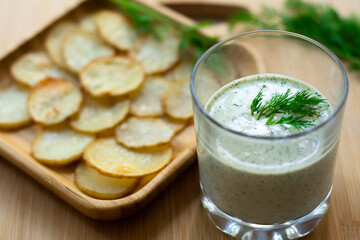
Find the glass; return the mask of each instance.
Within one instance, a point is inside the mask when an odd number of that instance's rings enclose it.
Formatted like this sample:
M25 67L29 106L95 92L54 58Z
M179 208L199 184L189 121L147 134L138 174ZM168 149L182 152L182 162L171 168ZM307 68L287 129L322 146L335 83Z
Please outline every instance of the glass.
M348 91L348 81L345 69L337 57L328 49L319 43L307 37L293 33L281 31L256 31L238 35L225 40L210 48L198 61L193 70L190 86L193 98L194 114L201 188L203 194L202 203L210 219L221 231L245 240L257 239L266 240L294 239L305 235L312 231L327 211L332 187L333 175L345 103ZM287 136L255 136L235 131L224 126L211 117L204 109L209 99L219 88L232 81L246 76L264 73L276 73L302 80L319 90L328 100L333 109L331 116L320 124L296 134ZM288 161L280 165L267 163L266 159L287 150ZM256 164L246 161L248 155L264 162Z

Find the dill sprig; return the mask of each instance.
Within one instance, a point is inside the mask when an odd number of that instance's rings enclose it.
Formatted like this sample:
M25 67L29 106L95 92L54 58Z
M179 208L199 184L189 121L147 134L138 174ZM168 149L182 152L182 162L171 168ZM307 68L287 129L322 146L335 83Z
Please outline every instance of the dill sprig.
M303 120L304 116L299 116L297 117L293 116L285 117L281 117L280 120L276 121L274 120L274 116L276 115L271 115L267 121L266 124L269 125L282 124L286 124L290 125L299 130L306 127L313 126L313 124L308 120Z
M262 105L261 100L262 102L263 96L263 90L265 87L264 85L259 92L253 100L251 106L250 105L251 111L251 113L252 115L260 109L261 109Z
M275 94L268 102L263 105L260 102L260 107L254 109L254 114L256 111L258 118L257 116L257 120L258 120L263 116L267 117L277 113L283 113L285 109L287 104L291 103L291 98L289 98L291 91L289 88L285 93L279 94Z
M211 37L204 35L200 33L199 32L200 29L211 24L211 22L209 21L203 21L201 22L191 26L181 25L179 30L180 42L180 50L183 54L183 55L187 53L189 48L190 50L194 51L194 55L196 58L200 58L204 52L219 41L220 40L216 37Z
M191 26L187 26L176 23L170 19L155 11L145 6L129 0L109 0L118 6L119 6L125 16L132 20L135 29L141 34L152 34L156 39L161 40L165 32L175 29L180 39L179 50L185 56L189 53L193 53L196 58L198 58L209 48L218 42L218 38L206 36L200 33L199 29L210 24L209 20Z
M312 38L326 46L341 58L347 60L351 63L351 67L356 70L360 70L360 17L353 15L346 17L340 16L335 9L327 5L310 3L299 0L285 0L285 11L279 11L269 7L264 7L260 13L256 14L241 11L235 13L229 20L229 25L230 29L237 23L242 22L246 22L264 29L282 29L293 32L296 32Z
M290 87L286 92L280 94L276 94L269 100L265 103L262 102L263 98L263 91L264 87L263 86L253 100L250 107L251 113L258 120L262 117L268 118L266 125L287 124L299 129L313 125L309 119L303 119L307 116L319 115L318 110L318 104L326 102L326 100L310 92L310 89L299 91L292 95ZM276 117L280 118L276 115L279 114L286 115L277 120Z
M141 34L152 33L158 40L171 24L169 20L162 15L144 6L131 1L125 0L109 0L114 3L120 7L124 15L131 19L136 30Z

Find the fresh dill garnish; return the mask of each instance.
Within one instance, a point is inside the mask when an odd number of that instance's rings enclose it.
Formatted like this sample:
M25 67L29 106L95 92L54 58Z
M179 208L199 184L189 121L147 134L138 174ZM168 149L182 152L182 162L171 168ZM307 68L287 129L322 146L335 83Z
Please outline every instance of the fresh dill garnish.
M257 110L261 108L262 103L261 102L263 98L263 90L265 86L263 86L259 92L253 100L250 109L251 107L251 114L253 115Z
M248 12L240 11L235 13L229 20L229 24L230 30L236 23L245 22L263 29L282 29L293 32L296 32L312 38L328 47L332 51L341 58L349 61L353 69L360 70L360 17L353 15L346 17L340 16L335 9L327 5L310 3L299 0L285 0L285 11L279 11L265 6L259 14L252 14Z
M264 87L263 86L253 100L250 107L251 113L258 120L262 117L268 118L266 125L285 124L291 125L297 129L301 129L305 127L312 126L311 120L303 119L307 116L319 116L318 109L318 104L326 102L326 100L310 92L310 89L299 91L292 95L290 87L286 92L279 94L278 93L271 97L271 99L265 103L262 102L263 98L263 91ZM282 116L278 116L280 113Z
M263 116L267 117L277 113L283 113L285 109L287 104L291 103L291 99L289 96L292 90L288 89L285 93L279 94L275 94L269 101L262 105L262 103L258 104L259 107L253 109L253 111L252 116L256 111L257 115L257 120L258 120ZM252 102L253 104L255 99L256 102L256 96Z
M300 116L296 117L292 116L286 117L281 117L280 120L276 121L273 119L275 115L271 115L268 120L267 119L266 125L283 124L287 124L292 126L299 130L306 127L313 126L313 124L308 120L303 120L304 116Z
M125 16L132 20L135 29L141 34L152 34L156 39L161 40L163 35L170 30L174 30L180 39L179 50L185 56L190 53L194 54L197 59L209 48L218 42L218 37L211 37L204 35L199 32L199 29L210 24L208 20L191 26L179 24L157 12L147 7L130 0L109 0L113 3L119 6Z

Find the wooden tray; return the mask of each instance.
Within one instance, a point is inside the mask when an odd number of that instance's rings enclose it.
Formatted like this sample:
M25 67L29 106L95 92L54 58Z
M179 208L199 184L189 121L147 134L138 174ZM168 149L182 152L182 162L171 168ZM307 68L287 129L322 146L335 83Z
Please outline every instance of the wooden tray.
M131 195L117 200L101 200L90 197L81 192L74 184L74 170L77 164L72 164L68 166L56 168L48 167L36 161L31 155L31 144L33 139L39 130L39 126L34 125L14 131L0 131L0 154L10 162L18 167L65 201L84 214L92 218L106 220L114 219L127 216L134 213L143 207L150 201L174 179L178 175L195 160L196 152L195 136L192 124L186 128L172 140L172 144L174 155L174 159L163 170L158 173L142 178L138 187ZM44 30L0 61L0 81L8 81L10 78L9 67L12 62L21 55L32 50L43 50L44 35L53 24ZM86 1L58 20L70 19L77 20L84 15L101 8L108 7L105 2L99 1ZM155 3L150 4L146 3L142 3L182 24L193 24L192 20Z

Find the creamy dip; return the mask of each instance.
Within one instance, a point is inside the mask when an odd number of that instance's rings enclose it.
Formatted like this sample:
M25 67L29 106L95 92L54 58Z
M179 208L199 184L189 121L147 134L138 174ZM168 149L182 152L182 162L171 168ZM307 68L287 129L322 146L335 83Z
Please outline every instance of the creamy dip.
M337 140L325 147L321 130L300 137L285 139L275 139L269 140L235 134L220 128L216 129L205 129L206 123L201 120L197 123L198 139L198 154L201 184L205 194L219 209L233 217L238 218L246 222L264 224L280 223L299 218L309 213L317 207L330 191L335 160ZM251 102L263 86L264 102L277 93L284 93L289 87L293 93L306 89L320 97L325 98L318 90L301 81L281 75L267 74L265 75L256 75L236 80L226 85L213 94L204 109L217 121L227 128L254 136L281 136L290 135L301 131L291 126L277 124L269 127L265 124L267 119L256 120L251 114L250 109ZM332 109L328 103L323 103L319 106L320 116L307 118L315 125L320 123L330 116Z
M292 94L294 94L298 91L309 89L311 93L316 95L321 98L325 98L319 91L305 83L298 80L281 75L269 74L264 75L258 75L236 80L218 90L210 99L205 107L207 112L219 122L231 129L252 135L272 135L270 136L287 135L298 132L299 130L290 126L276 124L271 126L266 125L267 118L263 117L257 121L256 117L251 115L250 106L252 101L261 89L263 88L263 102L269 101L273 95L284 93L290 88ZM321 122L331 114L332 110L331 106L327 103L319 105L320 116L305 117L305 119L309 120L315 125Z

